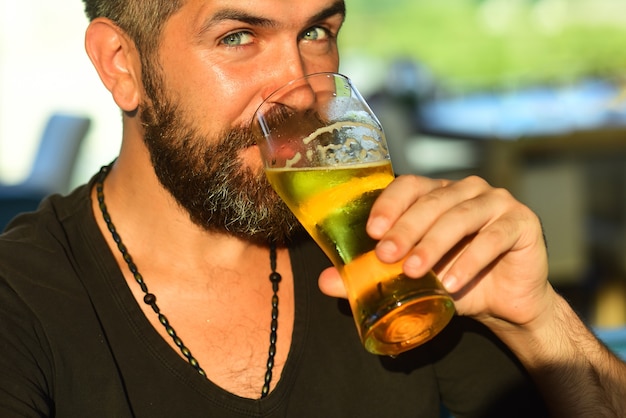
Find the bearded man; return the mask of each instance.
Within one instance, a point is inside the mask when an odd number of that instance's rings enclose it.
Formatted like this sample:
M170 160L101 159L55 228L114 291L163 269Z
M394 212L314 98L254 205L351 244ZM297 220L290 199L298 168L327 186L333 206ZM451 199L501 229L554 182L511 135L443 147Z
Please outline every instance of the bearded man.
M367 232L379 242L376 255L384 262L396 262L408 255L403 271L416 279L434 267L455 299L458 315L437 338L397 358L378 358L361 347L346 303L322 294L345 296L337 271L303 231L266 182L255 138L248 126L256 107L278 86L307 74L339 69L337 38L346 14L343 0L83 0L91 22L86 32L86 49L102 81L123 114L123 136L119 158L70 195L49 197L36 212L15 218L0 239L0 416L202 417L335 417L356 416L439 417L442 404L457 416L547 416L545 400L553 411L567 415L569 411L617 412L626 386L623 375L614 372L624 365L602 347L548 283L545 245L538 218L509 194L473 177L458 182L401 176L382 193L372 210ZM559 350L552 348L554 335L560 339ZM575 388L586 387L584 396Z

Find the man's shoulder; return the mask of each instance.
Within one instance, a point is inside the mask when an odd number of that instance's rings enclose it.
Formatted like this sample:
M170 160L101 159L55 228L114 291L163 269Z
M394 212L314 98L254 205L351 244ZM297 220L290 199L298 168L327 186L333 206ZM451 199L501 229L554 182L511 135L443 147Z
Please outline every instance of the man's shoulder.
M29 280L41 280L61 274L67 269L71 269L72 259L84 239L82 231L90 230L85 227L90 221L91 214L88 193L86 186L81 186L67 196L54 195L44 199L36 211L19 215L11 222L0 236L0 280L7 282Z

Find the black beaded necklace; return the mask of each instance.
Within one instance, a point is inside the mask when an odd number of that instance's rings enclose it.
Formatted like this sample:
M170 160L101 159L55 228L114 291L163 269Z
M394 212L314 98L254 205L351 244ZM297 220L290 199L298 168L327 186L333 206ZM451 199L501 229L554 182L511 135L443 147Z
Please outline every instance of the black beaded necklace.
M162 314L156 302L156 296L149 292L143 278L123 242L112 221L104 201L104 192L103 187L104 181L110 170L110 166L103 166L99 173L95 184L99 206L104 220L131 273L145 295L143 299L144 303L150 306L157 315L160 323L164 326L167 333L173 340L175 344L189 363L198 373L206 378L205 372L170 324L166 316ZM270 341L266 372L261 392L261 398L265 398L269 393L276 350L278 319L278 306L279 300L278 293L281 276L276 270L277 266L276 244L270 243L270 266L272 271L269 278L272 285L273 293L271 302L272 306L270 329Z

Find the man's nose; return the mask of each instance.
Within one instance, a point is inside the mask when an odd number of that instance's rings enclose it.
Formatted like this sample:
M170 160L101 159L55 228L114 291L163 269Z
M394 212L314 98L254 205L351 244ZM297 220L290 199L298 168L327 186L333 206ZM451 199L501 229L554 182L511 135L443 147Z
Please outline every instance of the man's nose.
M302 56L297 46L287 51L283 50L281 61L281 70L277 72L268 85L265 91L263 99L268 102L280 104L297 111L309 109L315 102L315 94L312 87L305 77L308 74L306 61Z
M306 111L314 107L316 100L316 93L311 85L309 80L304 76L291 81L270 95L266 101L268 103L279 104L293 111L298 112Z

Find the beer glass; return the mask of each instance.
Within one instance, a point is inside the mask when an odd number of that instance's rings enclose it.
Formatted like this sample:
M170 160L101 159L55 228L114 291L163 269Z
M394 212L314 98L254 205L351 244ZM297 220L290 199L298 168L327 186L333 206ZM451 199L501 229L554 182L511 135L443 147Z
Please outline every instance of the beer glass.
M380 123L349 79L337 73L317 73L292 81L269 96L256 112L252 128L260 136L258 145L263 159L266 176L274 189L340 272L346 288L357 330L365 348L371 353L394 356L429 340L445 327L454 313L454 304L433 272L419 279L408 278L402 272L402 262L388 264L381 262L373 252L377 242L366 234L366 225L372 204L394 176L385 138Z

